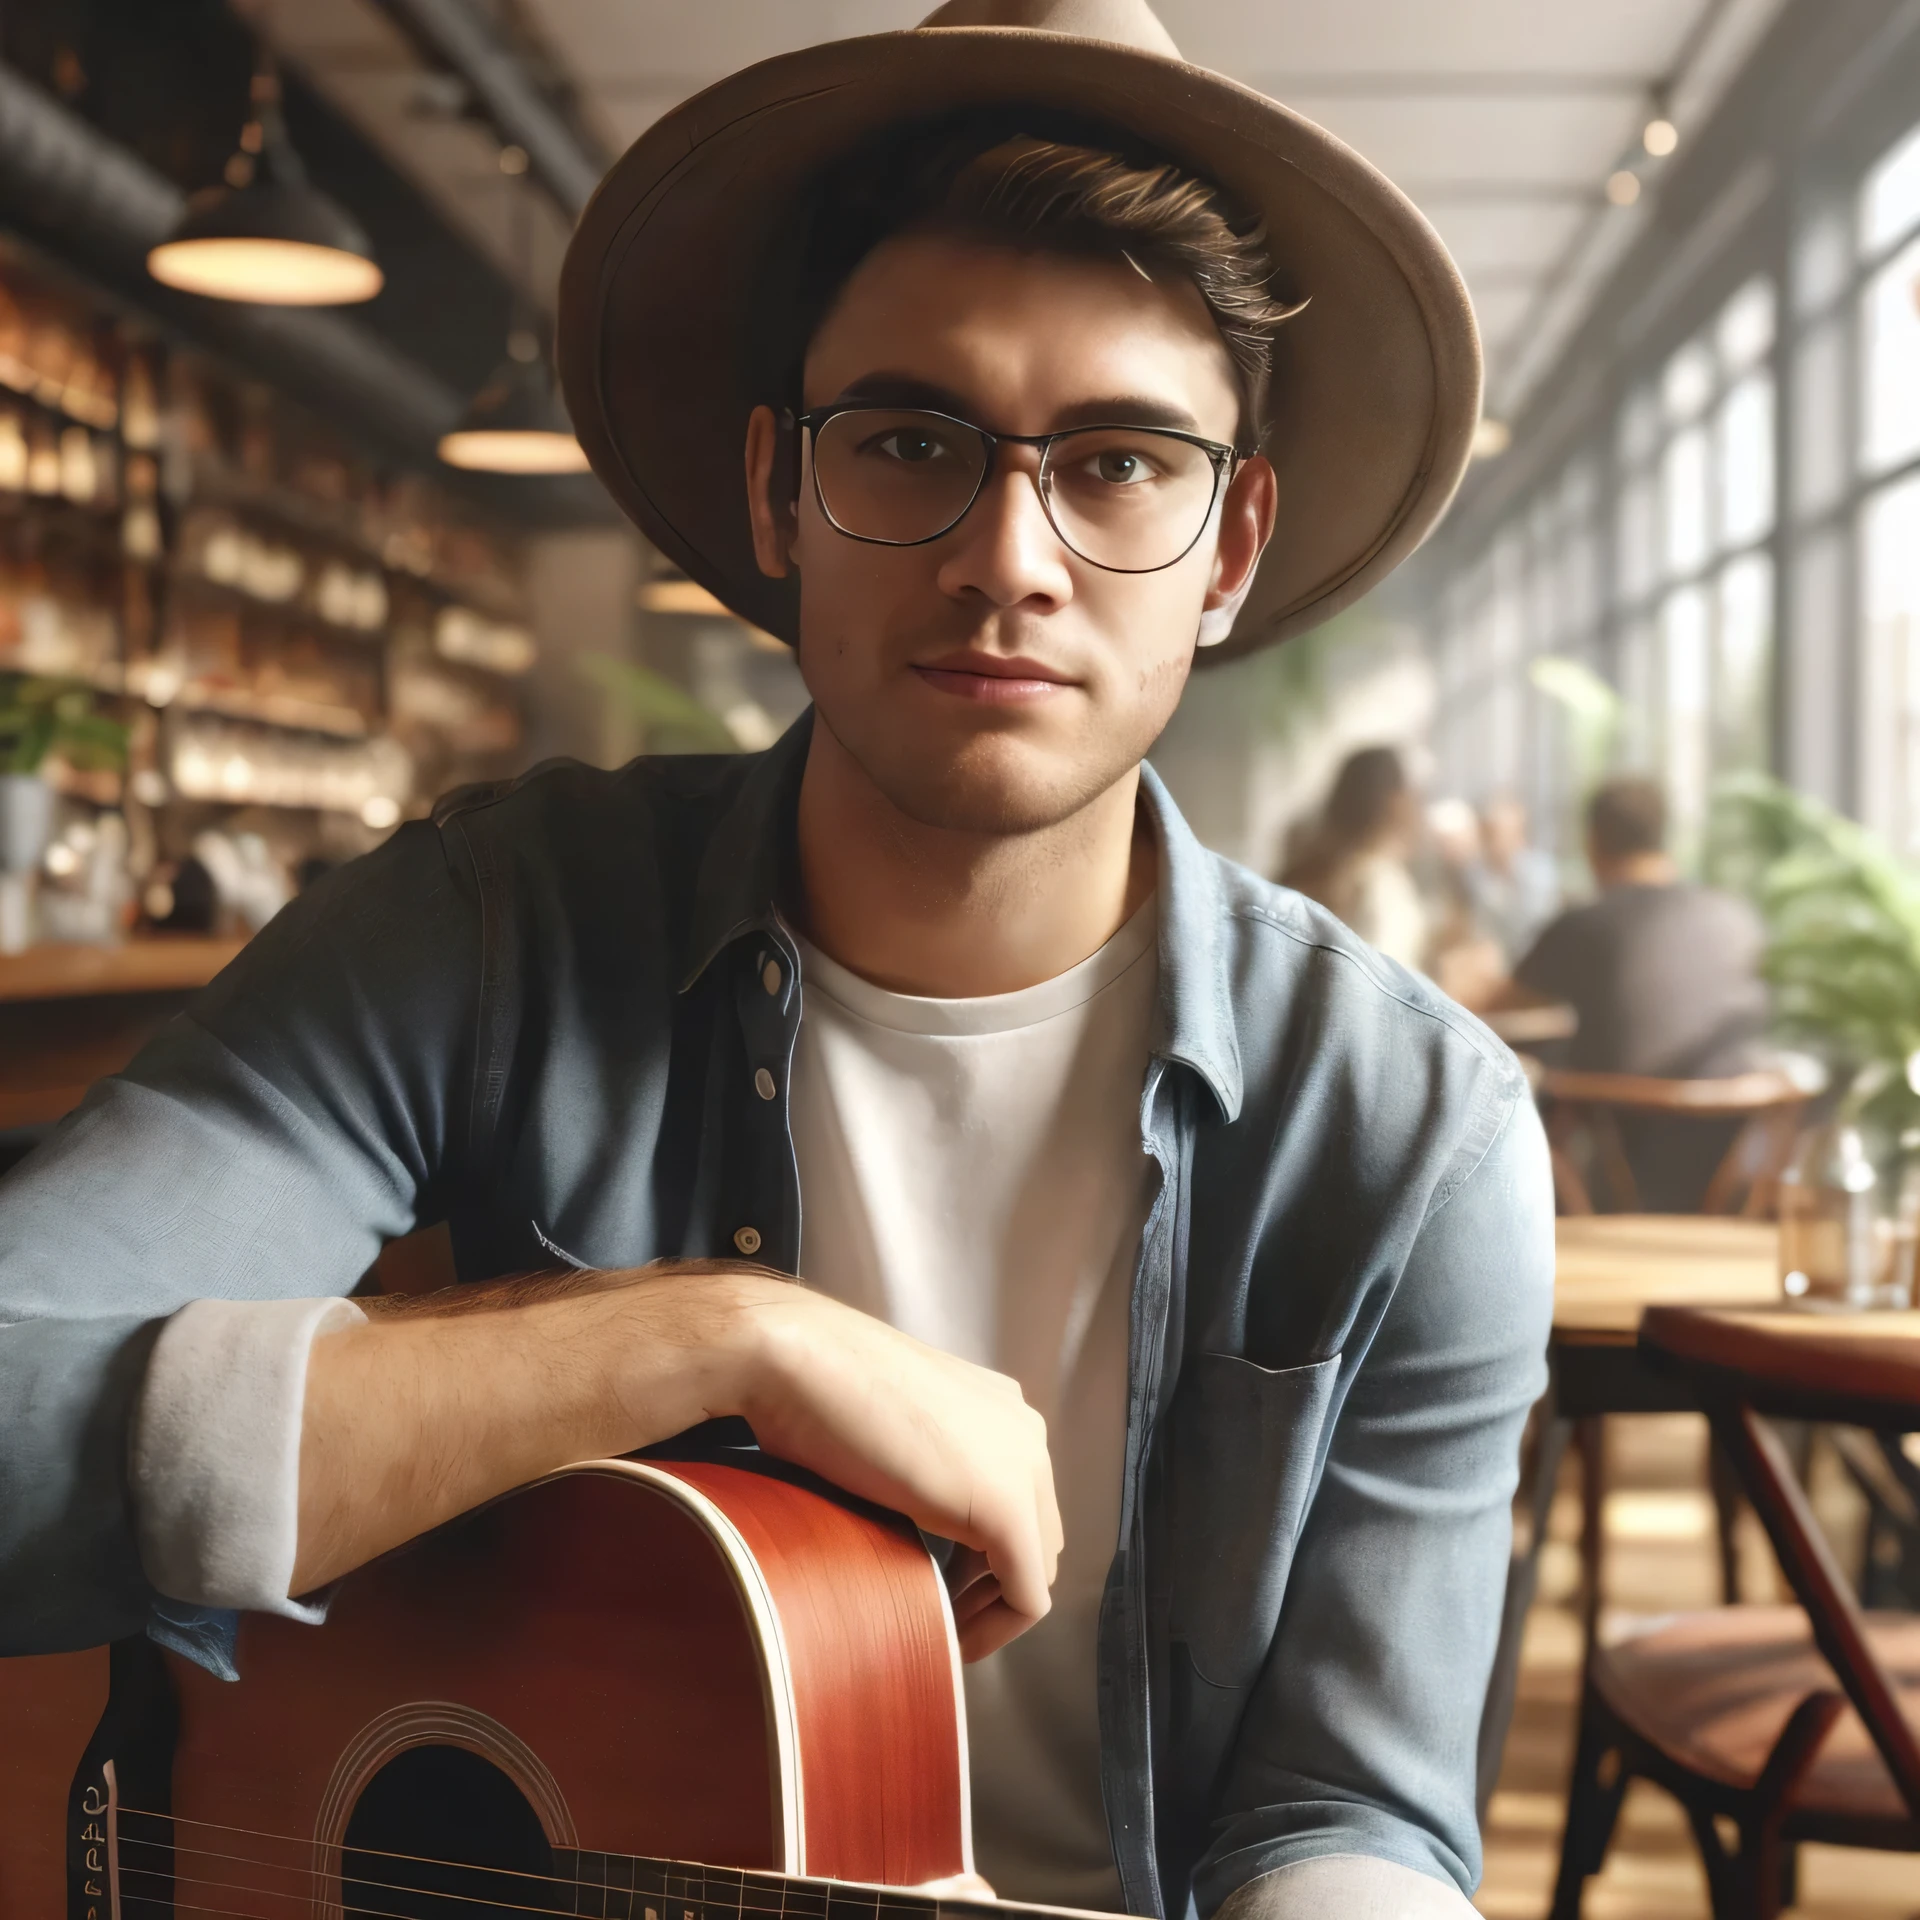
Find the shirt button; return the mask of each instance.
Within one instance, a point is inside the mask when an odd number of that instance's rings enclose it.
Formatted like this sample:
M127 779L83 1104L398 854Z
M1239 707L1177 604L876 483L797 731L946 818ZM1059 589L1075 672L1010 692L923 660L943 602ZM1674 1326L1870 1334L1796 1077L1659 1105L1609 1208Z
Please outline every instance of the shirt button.
M767 1101L774 1100L776 1093L776 1086L773 1076L765 1067L756 1070L753 1083L756 1091L760 1098Z
M762 1238L758 1230L751 1226L743 1226L734 1232L733 1241L738 1251L744 1256L751 1257L759 1251L762 1243Z
M761 976L764 988L769 996L777 995L782 988L783 978L778 961L770 958L765 961Z

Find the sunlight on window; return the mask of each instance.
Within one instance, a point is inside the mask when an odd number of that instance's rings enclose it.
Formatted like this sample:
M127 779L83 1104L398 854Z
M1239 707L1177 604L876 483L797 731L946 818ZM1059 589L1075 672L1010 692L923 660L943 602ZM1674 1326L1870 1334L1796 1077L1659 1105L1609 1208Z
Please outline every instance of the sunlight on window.
M1878 763L1870 801L1872 822L1912 853L1920 853L1920 479L1919 475L1870 497L1863 516L1863 594L1867 655L1868 731L1882 735L1871 757Z
M1726 396L1718 412L1716 460L1719 484L1718 531L1722 545L1740 546L1764 536L1774 517L1773 385L1765 375L1750 375Z
M1719 578L1714 678L1714 763L1717 771L1764 769L1769 762L1773 625L1773 567L1766 553L1749 553L1727 566Z
M1664 706L1661 733L1674 851L1684 862L1692 859L1704 825L1711 771L1709 720L1710 666L1709 651L1710 611L1707 593L1699 587L1685 587L1669 595L1661 606L1660 639Z
M1880 472L1920 453L1920 242L1917 238L1870 278L1863 297L1863 456L1870 471Z
M1870 255L1898 242L1920 224L1920 127L1915 128L1884 156L1867 177L1861 195L1861 246Z
M1676 436L1669 445L1662 464L1664 558L1669 575L1683 575L1696 569L1707 557L1709 546L1708 486L1708 438L1704 428L1694 427Z

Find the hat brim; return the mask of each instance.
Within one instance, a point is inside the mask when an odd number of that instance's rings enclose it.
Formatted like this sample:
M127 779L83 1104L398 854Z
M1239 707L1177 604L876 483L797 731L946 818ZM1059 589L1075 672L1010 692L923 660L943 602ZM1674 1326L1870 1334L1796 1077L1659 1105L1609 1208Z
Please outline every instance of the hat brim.
M1264 447L1279 480L1277 529L1230 638L1208 653L1224 659L1311 629L1359 598L1413 551L1442 515L1468 461L1480 400L1480 350L1471 304L1449 253L1416 208L1375 169L1324 130L1261 95L1206 70L1122 45L1024 29L938 27L837 41L765 61L716 84L656 122L610 170L580 219L561 276L557 353L563 391L583 449L615 500L667 557L744 619L791 642L797 638L797 594L756 569L745 502L742 451L750 408L783 397L752 391L748 352L763 263L805 182L883 129L968 109L1018 106L1090 117L1125 129L1262 217L1279 291L1309 304L1278 331Z

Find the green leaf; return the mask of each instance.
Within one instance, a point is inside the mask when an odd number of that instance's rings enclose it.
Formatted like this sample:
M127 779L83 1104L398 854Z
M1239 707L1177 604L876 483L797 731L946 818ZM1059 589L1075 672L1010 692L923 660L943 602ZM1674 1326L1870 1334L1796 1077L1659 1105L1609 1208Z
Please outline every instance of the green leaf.
M603 654L581 655L574 664L579 674L619 700L650 734L657 732L671 735L694 751L733 753L741 750L722 720L675 683L642 666Z

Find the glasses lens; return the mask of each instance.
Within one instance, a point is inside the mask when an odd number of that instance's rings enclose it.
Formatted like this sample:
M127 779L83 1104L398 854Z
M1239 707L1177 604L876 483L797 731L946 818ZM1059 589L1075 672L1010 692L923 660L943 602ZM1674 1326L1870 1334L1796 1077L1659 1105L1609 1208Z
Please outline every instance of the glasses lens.
M907 410L863 410L835 415L814 436L813 455L819 494L831 519L845 532L866 540L894 544L912 544L938 537L963 516L978 490L987 459L986 443L978 431L941 415Z
M1177 437L1147 429L1101 427L1063 435L1053 443L1045 477L1048 502L1060 536L1084 558L1106 569L1147 572L1174 563L1192 547L1207 523L1217 484L1213 460L1205 450Z

